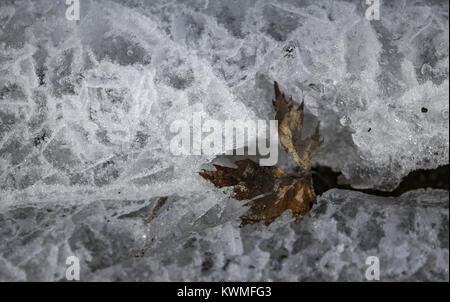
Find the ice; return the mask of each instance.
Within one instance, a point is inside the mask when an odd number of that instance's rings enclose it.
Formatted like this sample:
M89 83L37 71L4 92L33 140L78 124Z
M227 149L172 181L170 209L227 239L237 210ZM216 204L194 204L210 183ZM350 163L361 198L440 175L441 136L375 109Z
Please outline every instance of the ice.
M78 26L65 21L64 14L56 14L66 7L50 2L43 2L30 8L26 2L19 2L6 7L5 15L25 10L32 14L30 29L20 34L28 36L22 48L2 36L4 61L12 67L6 68L2 83L2 141L1 156L10 168L23 165L27 158L35 157L51 169L45 169L48 175L39 175L26 183L16 179L14 185L7 185L4 189L42 188L50 183L66 186L69 191L74 187L101 187L117 183L122 184L169 169L184 170L184 174L194 179L201 163L207 162L208 157L193 157L181 159L170 155L168 137L169 126L175 119L192 119L192 113L202 108L207 114L206 118L251 120L255 115L232 94L225 82L216 76L208 63L171 39L168 35L158 29L157 20L112 2L107 5L91 2L83 3L83 21ZM54 12L44 26L53 29L46 35L38 19L44 13ZM61 25L65 29L63 38L58 29ZM24 72L18 70L20 66L29 66ZM122 17L123 9L129 14L127 18ZM9 19L4 21L7 27L13 21ZM2 173L3 181L10 173ZM25 83L24 77L31 79Z
M2 4L1 58L3 73L1 77L2 151L10 144L15 144L1 154L4 159L11 155L10 164L17 165L25 155L38 153L54 167L56 173L72 170L82 174L114 157L120 158L118 165L133 165L147 144L167 146L167 127L172 121L190 113L201 102L210 117L222 119L273 118L271 82L275 79L297 101L304 98L312 120L320 120L326 148L316 162L341 170L354 187L393 190L403 176L418 168L434 168L448 162L448 5L444 3L429 4L420 2L409 4L400 1L383 5L381 21L367 21L364 16L365 7L360 2L307 2L300 4L294 1L200 2L174 2L158 1L149 5L117 1L113 3L84 1L79 22L70 22L65 19L65 5L46 0L31 5L24 1L17 1L12 4ZM174 160L166 150L147 152L158 167L174 167ZM27 147L27 142L46 132L45 141L38 151ZM20 142L7 139L16 131L22 132ZM96 186L91 178L78 175L87 186ZM123 168L116 173L127 170L127 177L133 177L131 170ZM25 148L16 155L10 154L20 146ZM123 183L125 177L116 177Z
M448 262L448 191L424 190L411 191L397 198L378 197L356 192L333 189L323 194L311 213L296 222L288 212L268 228L263 225L251 225L240 228L238 218L241 206L220 193L209 192L203 195L194 194L183 197L173 194L155 211L160 198L115 201L104 200L87 203L78 201L68 204L47 202L11 207L0 212L1 237L0 248L0 280L18 280L39 281L65 280L65 258L75 254L81 261L81 281L266 281L365 281L366 261L367 256L377 256L381 262L380 280L385 281L444 281L449 279ZM211 196L216 196L218 203L212 202Z
M202 109L206 119L227 120L273 119L273 80L298 103L303 99L306 105L306 135L319 120L325 147L314 163L341 171L352 187L392 191L406 174L417 169L432 169L449 163L449 82L448 1L382 1L380 21L365 19L365 1L296 1L292 0L206 1L122 1L82 0L79 22L65 19L65 1L0 1L0 217L1 224L0 279L47 280L62 278L64 257L75 251L87 262L87 279L185 280L297 280L303 278L335 280L360 280L364 261L356 258L372 247L392 265L385 279L448 279L448 237L448 230L437 231L448 219L448 198L442 192L428 191L383 202L372 196L357 198L354 192L332 191L321 198L333 204L323 218L306 218L308 234L302 232L284 216L269 230L236 227L242 207L204 181L197 173L219 155L175 156L170 151L170 123L182 119L192 122L192 114ZM373 242L340 229L339 218L329 220L340 209L333 202L342 199L345 204L355 204L359 214L348 222L355 228L383 228L383 240ZM153 223L156 229L150 230L135 216L128 216L135 210L148 214L159 198L169 196L168 206ZM412 216L426 221L409 236L393 220ZM418 195L436 199L439 205L428 208L415 202ZM135 259L133 254L149 247L160 255ZM310 270L315 250L323 251L317 273ZM279 166L292 170L294 163L281 153ZM392 218L369 218L381 211L394 211ZM348 250L355 235L359 246L353 252ZM299 238L318 243L306 248ZM162 252L170 248L175 250L166 259ZM38 262L46 263L47 269L41 272ZM370 209L366 214L355 199ZM79 218L83 225L71 221L68 217ZM192 230L196 235L190 238L185 230ZM304 256L294 251L311 250ZM362 199L376 200L373 206ZM424 232L432 232L430 239L423 236ZM115 221L111 226L102 217ZM447 217L440 212L447 206ZM325 239L327 230L334 236Z

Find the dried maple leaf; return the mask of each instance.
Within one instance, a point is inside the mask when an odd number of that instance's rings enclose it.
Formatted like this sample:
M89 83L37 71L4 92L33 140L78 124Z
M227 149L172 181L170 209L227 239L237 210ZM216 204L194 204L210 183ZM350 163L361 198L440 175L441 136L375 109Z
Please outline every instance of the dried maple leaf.
M287 176L286 173L274 166L265 166L261 167L254 162L248 159L236 161L237 168L233 168L215 165L216 171L207 171L203 170L200 175L213 183L218 187L225 187L234 186L234 197L239 200L251 199L259 195L267 193L272 191L275 185L276 180Z
M300 172L293 175L289 175L275 166L270 167L260 166L248 159L236 161L237 168L233 168L215 165L216 171L201 171L200 175L218 187L234 187L234 197L239 200L250 200L247 204L250 208L241 218L243 225L251 223L264 222L267 226L288 209L296 218L307 213L316 201L316 197L312 183L312 178L309 172L313 156L319 152L321 141L317 126L315 132L308 138L302 141L301 136L303 121L304 102L294 111L292 97L287 102L284 94L280 92L277 82L275 82L275 98L274 105L276 114L275 118L279 121L279 132L280 144L287 152L292 153L297 164L302 168Z
M292 97L291 96L287 102L285 95L280 90L277 82L274 83L275 93L275 99L273 103L276 113L275 117L278 121L279 135L280 143L284 150L293 154L294 159L301 168L306 171L310 170L313 157L320 152L320 146L322 143L319 133L319 124L317 125L313 134L303 141L302 136L304 113L304 102L301 103L297 110L294 110Z
M265 195L246 203L250 208L241 218L243 224L253 223L263 221L267 225L271 223L285 211L290 209L296 218L300 214L306 214L309 210L316 199L312 183L311 177L307 175L300 176L296 175L288 175L277 167L262 167L248 159L236 161L237 168L226 167L215 165L217 171L201 171L200 175L214 184L218 187L234 186L234 198L241 200L246 200L254 198L261 195Z
M245 214L241 216L242 224L256 223L262 221L267 225L271 223L287 210L291 210L293 216L297 218L301 215L308 213L312 206L316 201L316 196L312 184L312 180L311 176L298 178L291 176L277 181L274 188L274 192L266 196L251 201L246 204L251 207Z

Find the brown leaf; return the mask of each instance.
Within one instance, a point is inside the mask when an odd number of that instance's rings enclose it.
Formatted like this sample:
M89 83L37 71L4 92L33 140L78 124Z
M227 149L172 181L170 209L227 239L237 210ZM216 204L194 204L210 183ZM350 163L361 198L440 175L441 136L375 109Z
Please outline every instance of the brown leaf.
M275 117L278 122L280 144L285 151L293 154L294 159L297 163L305 172L310 170L313 157L320 151L320 146L322 143L319 133L319 123L317 126L314 133L308 138L303 140L302 136L304 113L304 102L301 103L297 110L294 110L292 97L291 96L287 102L285 95L280 90L277 82L274 83L275 97L273 103L275 110Z
M316 201L316 197L312 183L312 178L309 172L313 157L319 152L322 141L319 134L319 124L315 129L314 133L306 139L301 138L304 114L304 102L294 111L292 97L287 102L285 95L280 90L277 82L274 82L275 98L273 102L276 112L275 117L278 121L280 143L283 149L293 154L294 159L302 170L298 174L289 175L276 167L261 167L249 159L236 161L237 168L224 167L219 165L215 165L216 171L201 171L200 175L218 187L234 187L234 197L239 200L250 200L246 205L251 208L241 217L243 225L252 223L263 222L268 225L287 210L291 210L294 217L298 217L307 213Z
M310 175L300 178L296 178L294 177L277 180L274 192L269 195L251 201L246 204L251 207L245 214L241 216L242 225L256 223L262 221L267 225L271 224L272 222L287 210L291 210L293 216L297 218L301 215L308 213L314 203L316 203L316 197Z
M237 168L232 168L215 165L217 171L207 171L203 170L200 175L213 183L218 187L234 186L234 197L239 200L251 199L264 194L265 195L247 203L250 208L245 214L241 216L242 224L256 223L261 221L268 225L271 223L285 211L289 209L295 217L302 215L307 213L316 199L310 175L302 176L290 176L276 167L262 167L250 160L241 160L236 162Z
M284 172L276 167L262 167L248 159L236 161L237 168L233 168L215 165L216 171L207 171L203 170L200 175L213 183L218 187L226 187L233 186L236 199L241 200L250 199L262 194L272 191L276 179L288 176Z

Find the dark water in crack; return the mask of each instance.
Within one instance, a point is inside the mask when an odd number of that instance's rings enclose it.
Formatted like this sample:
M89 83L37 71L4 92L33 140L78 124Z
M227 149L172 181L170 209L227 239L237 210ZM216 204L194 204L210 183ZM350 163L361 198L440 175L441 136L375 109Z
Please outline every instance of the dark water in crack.
M320 166L313 168L313 181L316 194L320 195L324 192L334 188L353 190L363 192L369 194L381 196L399 196L408 191L423 188L428 188L449 190L449 165L444 165L435 169L427 170L418 170L410 172L402 181L398 187L393 191L389 192L370 189L355 189L348 185L338 183L338 178L341 173L332 171L332 169L328 167Z

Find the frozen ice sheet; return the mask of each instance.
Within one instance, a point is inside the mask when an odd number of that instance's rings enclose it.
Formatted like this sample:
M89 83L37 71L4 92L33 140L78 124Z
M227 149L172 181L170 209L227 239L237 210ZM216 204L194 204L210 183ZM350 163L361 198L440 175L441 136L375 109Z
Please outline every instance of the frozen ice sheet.
M66 5L61 1L2 1L0 19L0 59L2 72L0 78L0 182L2 191L45 190L63 186L65 191L85 186L86 190L133 182L148 184L151 175L173 169L185 177L210 160L209 156L176 158L169 153L169 124L176 119L187 118L202 105L209 118L220 119L273 119L272 99L272 81L277 80L285 91L299 101L304 97L308 110L307 123L320 120L326 147L316 162L341 170L354 186L392 190L404 175L417 168L432 168L448 163L448 5L447 1L423 2L394 1L382 4L381 21L369 21L364 18L365 5L360 1L226 1L82 1L80 22L65 20Z
M449 281L448 191L432 190L416 190L395 198L378 197L352 191L333 189L323 194L311 212L296 223L288 211L268 228L262 224L239 227L242 202L233 201L220 192L208 192L204 195L195 194L182 197L175 194L161 201L160 197L137 200L103 200L71 203L47 202L12 207L0 210L0 280L22 280L35 281L65 280L66 258L72 254L80 258L80 279L86 281L312 281L365 281L366 261L367 256L378 256L380 263L380 281Z

